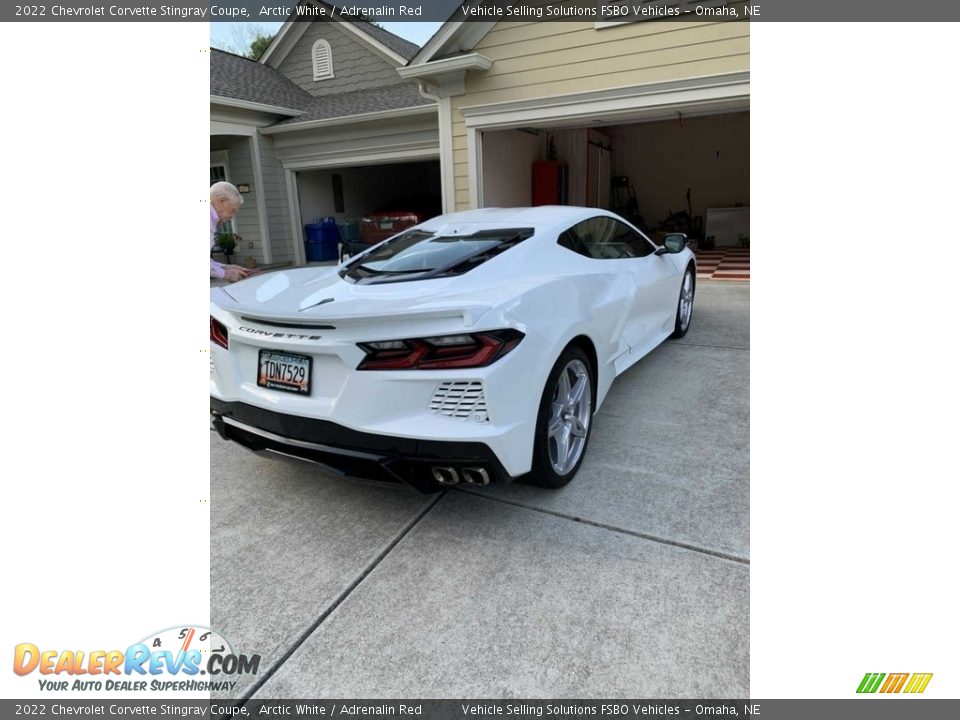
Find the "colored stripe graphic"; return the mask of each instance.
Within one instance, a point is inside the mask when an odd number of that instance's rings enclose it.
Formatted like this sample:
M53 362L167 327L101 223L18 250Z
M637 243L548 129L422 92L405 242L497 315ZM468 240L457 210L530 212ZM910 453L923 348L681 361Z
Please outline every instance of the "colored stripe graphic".
M894 673L889 675L880 690L881 693L899 693L903 686L909 676L909 673Z
M933 673L892 673L888 675L881 673L871 673L867 672L864 676L856 691L858 693L874 693L878 692L886 694L894 694L902 692L913 694L923 693L932 678Z
M861 683L856 692L859 693L875 693L879 687L881 682L885 678L885 673L866 673Z
M923 693L932 678L933 673L914 673L904 691L906 693Z

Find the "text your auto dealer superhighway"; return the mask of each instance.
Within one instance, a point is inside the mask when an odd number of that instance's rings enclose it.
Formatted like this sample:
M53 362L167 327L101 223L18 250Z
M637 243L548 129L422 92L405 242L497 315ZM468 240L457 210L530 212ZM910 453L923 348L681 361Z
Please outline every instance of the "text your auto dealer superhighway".
M125 7L116 5L102 6L67 7L60 5L51 5L50 9L51 15L61 17L127 17L131 18L154 17L204 18L208 16L241 18L250 16L246 8L228 7L213 5L209 7L146 6L132 7Z

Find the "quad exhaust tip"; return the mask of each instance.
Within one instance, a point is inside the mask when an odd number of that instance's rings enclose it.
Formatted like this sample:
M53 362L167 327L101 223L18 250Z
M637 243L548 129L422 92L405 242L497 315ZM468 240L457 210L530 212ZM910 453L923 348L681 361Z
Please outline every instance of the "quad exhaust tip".
M490 476L486 469L481 467L464 467L458 470L455 466L433 466L431 469L434 480L439 484L449 486L459 484L461 481L467 484L482 486L490 485Z
M432 469L433 478L440 484L445 485L457 485L460 481L460 475L455 467L447 466L434 466Z
M462 470L462 474L464 482L475 485L484 486L488 485L490 482L490 478L488 473L483 467L464 467Z

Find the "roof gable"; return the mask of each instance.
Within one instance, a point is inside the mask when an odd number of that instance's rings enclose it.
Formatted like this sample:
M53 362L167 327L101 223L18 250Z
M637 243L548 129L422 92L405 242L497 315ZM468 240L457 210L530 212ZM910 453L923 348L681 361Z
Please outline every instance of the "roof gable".
M434 34L423 47L419 49L408 61L408 66L424 64L433 60L450 57L462 53L469 53L498 22L473 20L466 22L462 19L467 16L463 9L484 4L484 0L467 0L459 4L451 16Z
M297 7L304 6L327 7L329 18L330 6L318 0L300 0L288 19L281 28L263 54L260 61L273 67L278 67L288 55L309 26L318 23L340 26L342 30L353 35L373 52L378 54L386 61L392 63L396 67L402 66L418 52L419 46L368 22L357 22L298 19Z
M398 66L395 62L384 59L381 54L373 51L368 44L351 32L345 30L339 22L314 21L297 23L302 28L296 28L298 37L275 68L313 97L318 97L398 84L403 81L397 73ZM329 49L330 72L319 78L315 77L314 50L318 43Z

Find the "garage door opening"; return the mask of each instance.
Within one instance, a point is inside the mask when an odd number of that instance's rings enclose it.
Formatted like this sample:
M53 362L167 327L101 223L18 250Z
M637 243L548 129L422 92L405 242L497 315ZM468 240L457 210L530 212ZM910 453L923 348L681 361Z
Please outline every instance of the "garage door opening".
M599 207L617 212L659 241L668 232L685 231L698 248L701 276L731 279L749 279L749 111L687 116L677 113L674 119L603 124L601 120L589 127L520 128L484 131L480 140L481 207L502 207L553 204Z
M415 213L425 219L442 213L440 169L439 160L302 170L297 173L297 183L301 233L304 226L333 216L341 226L348 225L359 230L364 218L379 213Z

